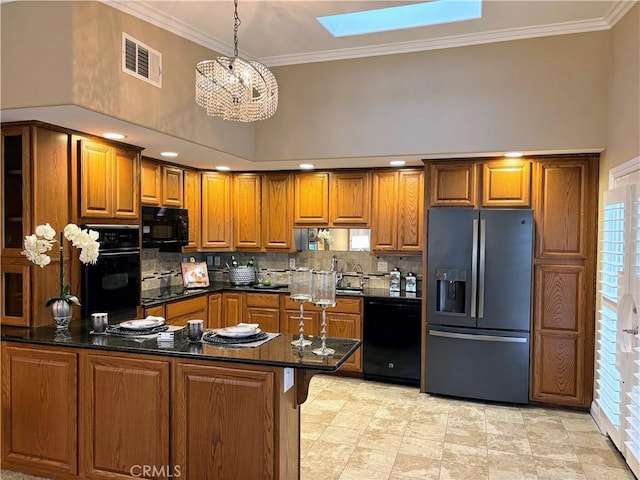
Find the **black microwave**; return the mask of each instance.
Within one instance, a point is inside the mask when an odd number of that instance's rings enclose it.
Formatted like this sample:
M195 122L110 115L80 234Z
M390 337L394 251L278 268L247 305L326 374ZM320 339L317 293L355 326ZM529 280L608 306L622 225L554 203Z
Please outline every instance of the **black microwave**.
M163 207L142 207L142 248L158 248L162 251L170 251L177 252L181 251L182 247L188 245L188 210L184 209Z

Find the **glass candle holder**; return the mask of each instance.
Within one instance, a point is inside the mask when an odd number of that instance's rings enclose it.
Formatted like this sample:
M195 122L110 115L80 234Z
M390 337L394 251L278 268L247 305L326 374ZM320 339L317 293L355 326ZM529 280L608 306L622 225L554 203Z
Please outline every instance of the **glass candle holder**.
M326 347L326 308L335 306L336 282L336 271L314 271L312 277L312 302L322 308L321 338L322 342L321 348L311 350L315 355L333 355L336 351Z
M291 272L290 298L300 304L299 331L299 339L292 341L291 344L295 346L302 347L311 345L311 341L304 338L304 312L303 303L312 301L312 271L308 268L302 267L296 269Z

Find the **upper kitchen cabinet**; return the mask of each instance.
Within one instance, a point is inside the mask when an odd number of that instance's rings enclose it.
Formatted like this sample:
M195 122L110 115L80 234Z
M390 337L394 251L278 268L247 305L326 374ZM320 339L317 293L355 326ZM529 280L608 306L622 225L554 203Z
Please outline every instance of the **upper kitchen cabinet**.
M233 175L233 210L234 244L235 248L255 251L261 249L261 228L262 224L261 219L261 175L252 173L242 173Z
M387 252L421 253L422 249L424 194L424 176L422 170L407 169L396 171L376 171L372 173L373 178L371 240L372 251Z
M138 220L139 216L139 182L138 178L139 150L115 147L103 142L82 138L78 140L79 146L80 198L80 217L87 218Z
M293 249L293 191L293 174L287 173L270 173L262 175L262 224L263 248L268 251L288 251Z
M143 204L147 205L177 207L182 209L183 205L183 170L174 166L158 163L145 158L141 162L141 200Z
M430 193L428 197L431 207L514 208L531 208L531 164L530 160L514 159L499 159L484 161L430 161L428 165Z
M306 226L328 226L330 221L329 216L329 172L309 172L307 173L298 173L294 174L295 187L294 190L294 221L295 225Z
M191 251L199 249L201 245L201 176L199 172L191 170L184 170L184 208L188 209L189 221L188 242L187 246L182 249L186 251Z
M371 196L370 173L362 171L360 172L332 172L330 176L330 225L337 226L343 225L348 226L352 225L356 226L368 226L370 217L371 207Z
M70 175L70 134L62 130L36 123L2 124L2 140L0 206L2 213L0 291L0 320L3 325L34 326L50 322L50 311L45 306L46 299L57 294L59 263L57 250L50 252L52 265L48 268L39 268L22 256L24 236L32 234L37 225L48 223L59 233L67 223L78 220L72 216L71 200L72 196L69 181ZM64 269L70 273L68 260Z
M232 250L233 244L232 197L232 175L224 173L209 172L202 174L202 214L201 245L203 249L208 249L224 251Z

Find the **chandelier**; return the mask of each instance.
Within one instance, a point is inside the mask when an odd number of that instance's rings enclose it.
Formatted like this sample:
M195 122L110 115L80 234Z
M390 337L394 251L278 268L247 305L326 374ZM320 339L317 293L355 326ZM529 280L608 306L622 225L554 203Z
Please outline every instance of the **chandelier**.
M245 122L249 122L261 120L268 118L276 112L278 103L278 86L275 78L269 69L259 62L241 59L238 55L238 29L241 22L238 13L238 0L234 0L234 58L220 56L215 60L205 60L197 64L195 86L196 103L206 109L207 116L219 116L226 120Z

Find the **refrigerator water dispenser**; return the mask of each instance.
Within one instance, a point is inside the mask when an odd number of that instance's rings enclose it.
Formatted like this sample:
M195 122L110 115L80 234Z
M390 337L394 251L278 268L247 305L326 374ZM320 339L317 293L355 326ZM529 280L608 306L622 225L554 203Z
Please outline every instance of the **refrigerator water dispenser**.
M465 313L465 299L467 274L466 270L450 269L436 269L437 295L437 300L436 311L448 313Z

